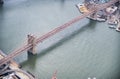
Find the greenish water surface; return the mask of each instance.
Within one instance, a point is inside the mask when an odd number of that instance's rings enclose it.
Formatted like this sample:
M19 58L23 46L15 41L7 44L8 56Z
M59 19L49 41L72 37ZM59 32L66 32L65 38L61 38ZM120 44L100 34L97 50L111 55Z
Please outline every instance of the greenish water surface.
M36 76L37 79L51 79L51 77L56 70L57 70L57 78L60 79L86 79L96 77L96 79L120 79L120 61L119 63L120 57L120 33L112 29L109 29L107 23L101 22L92 21L86 18L85 18L70 27L59 33L41 43L37 46L36 51L38 54L34 56L30 55L27 55L26 50L25 53L21 55L16 57L15 60L21 64L24 70L29 71ZM4 6L0 8L0 49L4 51L7 55L15 49L18 48L24 44L27 40L27 34L35 34L37 38L38 37L41 36L49 31L66 22L77 16L81 15L80 14L78 10L75 6L76 4L80 2L82 3L82 0L5 0L5 2Z

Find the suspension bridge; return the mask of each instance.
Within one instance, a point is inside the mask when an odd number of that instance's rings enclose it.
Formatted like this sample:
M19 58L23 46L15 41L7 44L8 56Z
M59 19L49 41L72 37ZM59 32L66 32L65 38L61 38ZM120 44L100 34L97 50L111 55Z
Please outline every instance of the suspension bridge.
M75 18L60 26L47 33L42 36L38 38L34 38L33 36L28 36L28 43L22 46L18 49L15 50L9 54L5 57L0 60L0 66L1 66L6 63L11 61L12 59L21 54L25 51L30 51L34 53L32 54L35 54L33 50L34 50L34 47L38 44L42 42L48 38L54 35L67 28L67 27L71 27L69 26L79 21L84 18L85 18L90 15L97 11L102 10L119 1L120 0L112 0L107 3L101 4L97 4L93 6L95 7L93 7L88 11L90 12L84 13L81 15Z

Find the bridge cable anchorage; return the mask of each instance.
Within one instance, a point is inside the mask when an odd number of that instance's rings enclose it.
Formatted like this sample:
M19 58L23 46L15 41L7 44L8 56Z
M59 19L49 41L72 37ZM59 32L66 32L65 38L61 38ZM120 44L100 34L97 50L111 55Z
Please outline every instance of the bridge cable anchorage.
M68 27L74 23L75 23L84 18L92 14L96 11L102 10L106 8L119 1L120 0L112 0L107 3L101 4L96 5L95 8L94 8L88 12L83 14L82 15L77 17L62 25L49 32L46 34L45 34L42 36L36 39L35 40L35 41L29 44L29 43L14 51L9 54L7 54L9 55L5 57L0 60L0 66L8 62L14 58L14 57L18 56L18 55L23 53L23 51L28 51L32 49L32 51L34 47L32 46L35 46L39 43L50 37L63 30Z

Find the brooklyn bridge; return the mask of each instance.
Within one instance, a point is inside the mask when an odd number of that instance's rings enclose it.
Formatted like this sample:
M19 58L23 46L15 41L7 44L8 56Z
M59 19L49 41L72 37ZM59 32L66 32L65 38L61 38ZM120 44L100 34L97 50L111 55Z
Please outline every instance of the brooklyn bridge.
M28 35L28 43L22 46L18 49L15 50L7 55L7 56L0 60L0 66L1 66L6 63L10 61L17 56L21 54L25 51L28 51L34 53L32 54L36 54L36 52L34 52L34 49L36 45L42 42L48 38L52 36L65 29L69 27L73 24L79 21L84 18L85 18L90 15L97 11L104 9L115 3L119 1L120 0L112 0L107 3L101 4L92 5L94 6L90 8L89 12L85 13L81 14L83 15L78 16L75 18L60 26L59 26L51 31L37 38L33 37L35 36Z

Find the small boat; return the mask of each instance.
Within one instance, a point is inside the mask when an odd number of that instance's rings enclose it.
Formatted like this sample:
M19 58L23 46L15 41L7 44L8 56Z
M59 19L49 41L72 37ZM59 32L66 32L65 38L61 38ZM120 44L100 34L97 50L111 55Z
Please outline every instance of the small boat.
M52 77L52 79L57 79L56 74L57 76L57 72L56 70Z
M110 15L109 17L108 15L107 22L108 24L113 25L117 25L118 24L118 20L116 16L114 15Z
M113 21L108 21L108 24L111 25L117 25L118 21L117 23L117 20L111 20Z
M119 8L113 5L105 9L106 13L108 14L112 14Z
M116 31L120 32L120 21L119 21L117 26Z
M109 7L105 9L105 10L108 15L107 20L108 24L113 25L114 25L118 24L116 15L114 13L117 11L118 7L117 7L113 5Z
M86 5L83 4L79 4L81 3L77 4L76 6L80 12L81 13L85 13L90 11L84 6Z

